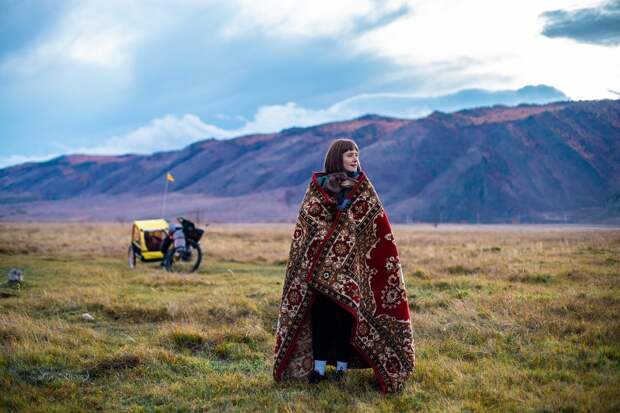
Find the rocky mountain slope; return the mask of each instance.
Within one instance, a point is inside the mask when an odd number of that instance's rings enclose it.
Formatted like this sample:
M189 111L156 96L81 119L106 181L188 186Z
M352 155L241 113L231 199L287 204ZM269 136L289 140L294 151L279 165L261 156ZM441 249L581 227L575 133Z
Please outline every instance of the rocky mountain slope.
M614 222L618 219L620 192L620 100L564 101L541 105L497 106L464 110L452 113L434 112L425 118L410 120L368 115L357 119L303 128L290 128L275 134L251 135L228 140L211 139L197 142L181 150L147 155L100 156L78 155L63 156L46 162L22 164L0 170L0 214L4 220L39 219L131 219L161 215L161 199L167 170L175 176L175 182L170 187L169 214L201 213L204 218L216 221L289 221L294 218L311 173L321 169L324 154L331 140L338 137L352 137L360 145L362 166L375 186L392 220L396 222L428 221L461 222Z

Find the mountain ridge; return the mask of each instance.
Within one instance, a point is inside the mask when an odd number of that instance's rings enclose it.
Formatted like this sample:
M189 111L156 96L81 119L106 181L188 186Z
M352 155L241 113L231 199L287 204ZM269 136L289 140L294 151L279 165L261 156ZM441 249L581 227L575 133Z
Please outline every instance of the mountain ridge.
M245 199L261 193L273 193L277 202L285 202L286 220L294 216L312 171L320 170L326 149L332 139L345 135L355 139L360 147L362 164L379 193L391 217L396 221L505 222L551 222L556 215L577 222L615 222L617 215L606 200L620 189L620 99L594 101L559 101L546 104L499 105L464 109L449 113L437 111L419 119L405 119L368 114L352 119L299 128L289 128L276 133L245 135L227 140L207 139L195 142L177 151L158 152L150 155L129 154L112 156L79 154L65 155L45 162L20 164L0 170L0 216L5 219L47 219L27 212L36 202L56 202L59 209L69 210L90 197L109 196L157 197L163 190L162 177L170 170L176 181L168 187L173 193L193 195L207 199ZM267 214L256 219L265 221L282 220L281 216ZM240 219L252 215L246 204L239 213ZM107 219L111 216L93 216L93 219Z

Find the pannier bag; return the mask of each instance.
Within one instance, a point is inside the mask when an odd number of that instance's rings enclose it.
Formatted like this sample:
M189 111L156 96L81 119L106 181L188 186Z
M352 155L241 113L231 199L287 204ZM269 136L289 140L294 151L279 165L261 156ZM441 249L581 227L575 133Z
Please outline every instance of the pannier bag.
M173 239L174 245L176 249L185 249L186 245L186 241L185 236L183 229L184 228L178 227L174 229L173 235Z

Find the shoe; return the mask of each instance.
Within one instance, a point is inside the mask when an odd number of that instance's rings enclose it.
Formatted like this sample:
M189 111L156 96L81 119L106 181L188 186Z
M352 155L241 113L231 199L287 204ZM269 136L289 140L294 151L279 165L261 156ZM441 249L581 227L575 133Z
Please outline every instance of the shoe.
M310 373L309 378L309 383L311 384L315 384L325 380L326 377L315 370L314 370Z
M345 380L346 378L346 371L342 370L337 370L333 375L333 380L337 382L341 382Z

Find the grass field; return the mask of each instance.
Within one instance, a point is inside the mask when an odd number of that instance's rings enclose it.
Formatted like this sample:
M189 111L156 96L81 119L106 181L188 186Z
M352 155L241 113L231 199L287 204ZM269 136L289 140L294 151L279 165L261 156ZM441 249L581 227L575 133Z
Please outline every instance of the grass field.
M288 411L503 411L569 412L620 411L620 230L538 227L395 226L394 230L406 279L417 350L417 369L402 394L384 396L373 389L371 370L353 370L342 386L327 381L317 386L274 383L271 374L275 326L292 225L211 225L202 244L207 256L199 273L183 275L165 273L154 264L141 264L133 271L127 268L125 255L130 231L129 224L28 224L4 223L0 225L0 273L3 278L11 267L23 268L25 281L21 289L0 287L0 411ZM91 313L95 321L84 321L80 314Z

